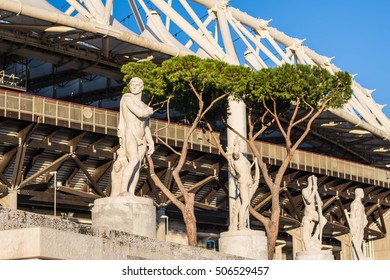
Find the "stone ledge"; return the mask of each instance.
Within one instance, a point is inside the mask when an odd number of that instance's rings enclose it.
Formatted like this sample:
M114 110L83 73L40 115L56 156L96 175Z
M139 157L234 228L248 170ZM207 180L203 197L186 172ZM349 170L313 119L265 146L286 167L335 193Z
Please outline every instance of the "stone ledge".
M135 259L188 260L193 259L200 260L219 260L242 259L242 257L230 255L197 247L193 247L167 242L113 230L101 230L95 229L88 225L76 223L62 219L27 212L18 210L13 210L0 207L0 252L4 251L8 252L8 256L1 253L0 258L7 259L23 259L30 258L53 259ZM14 250L20 253L11 253ZM15 248L11 250L6 248Z
M331 250L318 250L314 251L305 251L297 252L295 260L334 260L334 258L333 254Z

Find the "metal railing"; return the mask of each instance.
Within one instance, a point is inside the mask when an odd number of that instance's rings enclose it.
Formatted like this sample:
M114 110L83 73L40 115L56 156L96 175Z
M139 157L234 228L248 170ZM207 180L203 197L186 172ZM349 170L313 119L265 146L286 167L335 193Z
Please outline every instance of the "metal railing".
M364 183L385 187L390 187L389 172L383 169L378 168L346 160L324 155L298 150L297 149L289 165L293 169L331 176ZM277 164L282 162L285 158L287 154L286 149L282 146L259 141L256 145L265 161L270 164Z
M156 136L156 142L159 142L159 138L163 141L177 147L183 143L185 136L191 128L189 126L183 125L176 123L167 123L167 122L155 119L150 119L150 125L152 133ZM218 150L215 145L215 143L209 132L205 132L198 128L191 135L189 139L189 149L197 150L210 153L219 154ZM216 137L219 138L219 134L216 134Z
M101 133L112 135L116 135L118 120L118 112L77 104L21 93L13 92L4 90L0 91L0 114L6 117L10 117L55 125ZM304 171L336 177L379 186L390 187L389 174L386 170L345 160L332 157L299 150L297 150L290 164L291 168ZM155 134L157 142L161 140L175 146L180 146L183 142L185 136L189 129L189 126L173 123L168 124L167 122L151 118L150 123L151 131ZM208 132L204 132L200 129L196 129L189 139L189 148L205 152L219 154ZM282 146L258 141L257 146L264 160L271 164L278 164L282 162L286 156L286 149Z
M118 119L118 113L115 111L111 111L83 105L71 103L43 97L2 90L0 93L0 109L4 116L50 124L58 126L62 126L95 132L110 134L116 134Z

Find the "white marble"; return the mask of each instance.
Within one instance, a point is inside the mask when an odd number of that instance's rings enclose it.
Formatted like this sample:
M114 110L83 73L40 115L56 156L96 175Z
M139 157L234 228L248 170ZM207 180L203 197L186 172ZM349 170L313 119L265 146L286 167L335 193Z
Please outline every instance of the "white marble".
M313 175L308 178L308 186L302 190L303 201L305 206L304 212L304 216L302 220L303 232L302 236L304 248L305 251L312 251L321 250L322 246L322 234L324 226L327 222L326 218L322 215L322 202L320 196L318 192L317 177Z
M364 195L363 189L357 188L355 191L355 198L351 205L350 220L350 230L352 237L353 248L354 254L354 259L364 260L365 258L364 254L362 250L362 246L364 235L364 229L368 222L365 212L365 208L362 202Z
M234 146L229 148L227 152L227 155L229 163L229 171L235 179L236 191L238 195L235 201L231 215L231 223L228 229L233 231L238 230L245 230L249 228L248 222L250 201L258 186L260 174L256 159L255 162L255 174L254 178L251 171L252 165L243 153L246 147L246 142L238 137L234 141Z
M121 97L118 130L118 135L120 147L117 152L117 156L111 176L111 192L110 196L117 196L126 193L134 194L136 186L138 182L140 169L142 161L147 153L150 155L153 154L155 148L150 129L148 125L150 116L153 114L153 109L142 102L141 98L144 87L143 81L139 77L135 77L130 80L129 85L130 93L126 93Z

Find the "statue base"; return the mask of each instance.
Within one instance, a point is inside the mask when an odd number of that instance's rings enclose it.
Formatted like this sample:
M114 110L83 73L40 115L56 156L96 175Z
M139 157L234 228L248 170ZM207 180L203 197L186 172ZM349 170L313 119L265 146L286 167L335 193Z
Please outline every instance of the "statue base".
M129 196L122 196L101 198L94 201L94 206L92 209L92 226L96 228L122 231L137 235L143 236L151 238L156 238L156 210L152 199L127 195Z
M295 260L334 260L334 255L333 257L332 251L328 250L318 250L316 251L307 251L297 252Z
M219 245L219 251L224 253L243 257L251 259L268 260L267 239L264 232L256 230L244 229L246 230L235 230L224 232L220 234Z

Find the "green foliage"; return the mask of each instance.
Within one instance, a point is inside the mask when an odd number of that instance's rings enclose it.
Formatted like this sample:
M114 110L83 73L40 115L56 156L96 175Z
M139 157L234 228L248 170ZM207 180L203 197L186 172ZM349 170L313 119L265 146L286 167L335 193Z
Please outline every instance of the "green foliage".
M194 93L202 94L202 99L206 108L213 100L226 93L238 93L246 91L248 83L247 78L251 76L246 74L252 70L239 66L233 66L223 62L211 59L204 59L194 56L188 56L184 57L179 57L168 60L163 63L160 69L161 76L165 77L169 90L173 95L173 106L180 112L188 115L193 118L197 111L199 101ZM226 115L228 106L227 97L217 103L219 104L214 105L213 109L206 117L210 120L218 118L222 115Z
M249 91L253 83L253 79L252 70L246 67L238 66L233 66L223 62L211 59L202 59L196 56L179 57L172 58L163 62L160 67L151 62L129 63L122 67L122 72L125 74L124 81L128 82L132 77L137 76L144 80L145 88L146 93L163 96L166 98L171 97L171 105L176 111L186 115L190 120L195 118L199 107L199 101L196 95L200 95L205 107L209 106L213 100L224 94L238 95L243 94ZM223 98L221 101L214 105L212 110L206 116L209 121L219 118L222 115L226 115L228 111L228 103L227 98ZM125 87L124 92L129 91Z
M340 107L348 101L353 93L351 87L352 81L350 75L345 72L339 72L333 75L327 70L317 66L285 64L279 67L273 68L263 69L254 73L254 80L253 89L249 95L240 95L239 97L244 100L251 106L255 106L255 104L262 104L263 100L267 100L271 98L279 102L288 102L295 101L298 97L303 108L308 106L304 102L318 109L326 101L328 101L326 108L335 108Z
M121 71L124 75L123 81L127 84L123 89L123 93L129 92L128 84L133 77L138 77L142 79L144 83L144 98L148 100L153 95L161 96L164 95L163 87L164 88L163 80L157 75L158 69L157 65L150 61L143 61L141 62L131 62L126 64L121 67Z
M155 95L165 98L171 97L171 105L176 111L186 115L189 120L194 119L198 111L199 101L196 94L200 95L206 107L214 100L223 94L228 93L235 98L242 100L252 109L263 110L263 100L268 101L272 99L278 101L278 106L284 107L289 106L299 98L301 108L309 106L319 109L324 102L328 102L326 108L335 108L340 107L348 101L353 93L351 87L352 81L350 75L345 72L339 72L333 75L326 69L315 66L285 64L276 68L270 68L254 71L247 67L231 65L224 62L211 59L202 59L196 56L175 57L165 61L159 66L149 61L129 63L122 67L122 71L125 75L123 80L127 82L136 75L144 81L146 95ZM228 102L226 97L213 107L206 117L210 120L215 119L222 115L226 115L228 110ZM125 88L123 92L127 92L129 88Z

